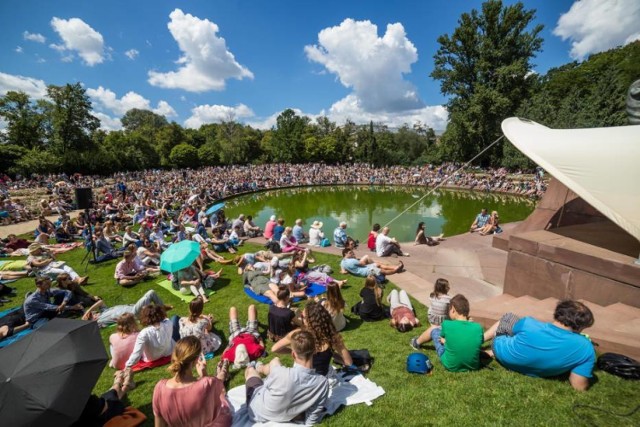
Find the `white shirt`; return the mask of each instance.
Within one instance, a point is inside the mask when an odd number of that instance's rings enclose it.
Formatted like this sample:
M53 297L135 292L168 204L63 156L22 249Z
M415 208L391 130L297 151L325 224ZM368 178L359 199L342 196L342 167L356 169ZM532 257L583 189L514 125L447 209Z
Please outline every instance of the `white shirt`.
M133 351L126 364L128 368L134 365L142 358L146 361L153 361L166 356L170 356L172 353L174 342L172 338L173 326L172 322L168 319L164 319L157 327L152 325L145 328L138 334Z
M377 256L382 256L385 250L392 241L392 239L382 233L379 233L376 239L376 252Z
M309 233L309 244L315 246L320 246L322 241L324 237L324 233L319 229L314 228L310 228Z

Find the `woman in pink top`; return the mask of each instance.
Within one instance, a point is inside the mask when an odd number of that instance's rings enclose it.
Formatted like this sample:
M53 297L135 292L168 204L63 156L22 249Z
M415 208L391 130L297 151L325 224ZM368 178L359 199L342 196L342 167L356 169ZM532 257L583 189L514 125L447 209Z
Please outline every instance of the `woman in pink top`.
M206 362L203 355L200 340L192 335L178 341L174 348L172 356L172 362L168 369L173 374L173 378L160 380L155 387L152 401L156 427L194 427L198 426L217 427L224 427L231 426L232 416L223 382L226 376L228 363L218 365L217 377L207 377ZM194 366L198 374L199 378L194 377L193 372Z
M270 216L270 220L266 223L263 235L267 240L271 240L271 237L272 239L274 233L274 229L277 223L276 224L276 219L275 215Z
M131 313L126 313L117 318L117 332L109 336L111 359L109 366L116 369L121 370L125 368L125 365L130 356L133 351L139 331L134 315Z

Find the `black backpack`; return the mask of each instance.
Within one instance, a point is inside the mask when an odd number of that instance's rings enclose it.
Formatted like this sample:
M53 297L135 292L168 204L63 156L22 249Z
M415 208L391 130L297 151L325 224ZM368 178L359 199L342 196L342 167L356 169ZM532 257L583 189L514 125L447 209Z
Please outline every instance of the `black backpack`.
M627 379L633 379L637 380L640 379L640 365L636 360L620 354L612 353L604 353L597 359L597 366L599 369L620 377Z

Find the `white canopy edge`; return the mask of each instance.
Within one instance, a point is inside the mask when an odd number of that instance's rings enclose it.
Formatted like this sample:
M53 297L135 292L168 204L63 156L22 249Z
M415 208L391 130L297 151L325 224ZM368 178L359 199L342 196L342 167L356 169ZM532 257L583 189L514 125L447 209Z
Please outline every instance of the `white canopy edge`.
M551 129L535 122L514 117L502 121L502 130L511 143L527 156L604 215L640 241L640 125L602 128L568 129Z

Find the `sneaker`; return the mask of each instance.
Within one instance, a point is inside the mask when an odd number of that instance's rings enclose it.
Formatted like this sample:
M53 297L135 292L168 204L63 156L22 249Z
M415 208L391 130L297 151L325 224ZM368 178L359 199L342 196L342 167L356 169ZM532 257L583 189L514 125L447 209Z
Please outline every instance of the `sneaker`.
M403 256L408 257L410 256L410 254L405 252L404 251Z
M420 349L420 345L419 345L416 337L415 337L410 340L410 346L415 350L419 351Z

